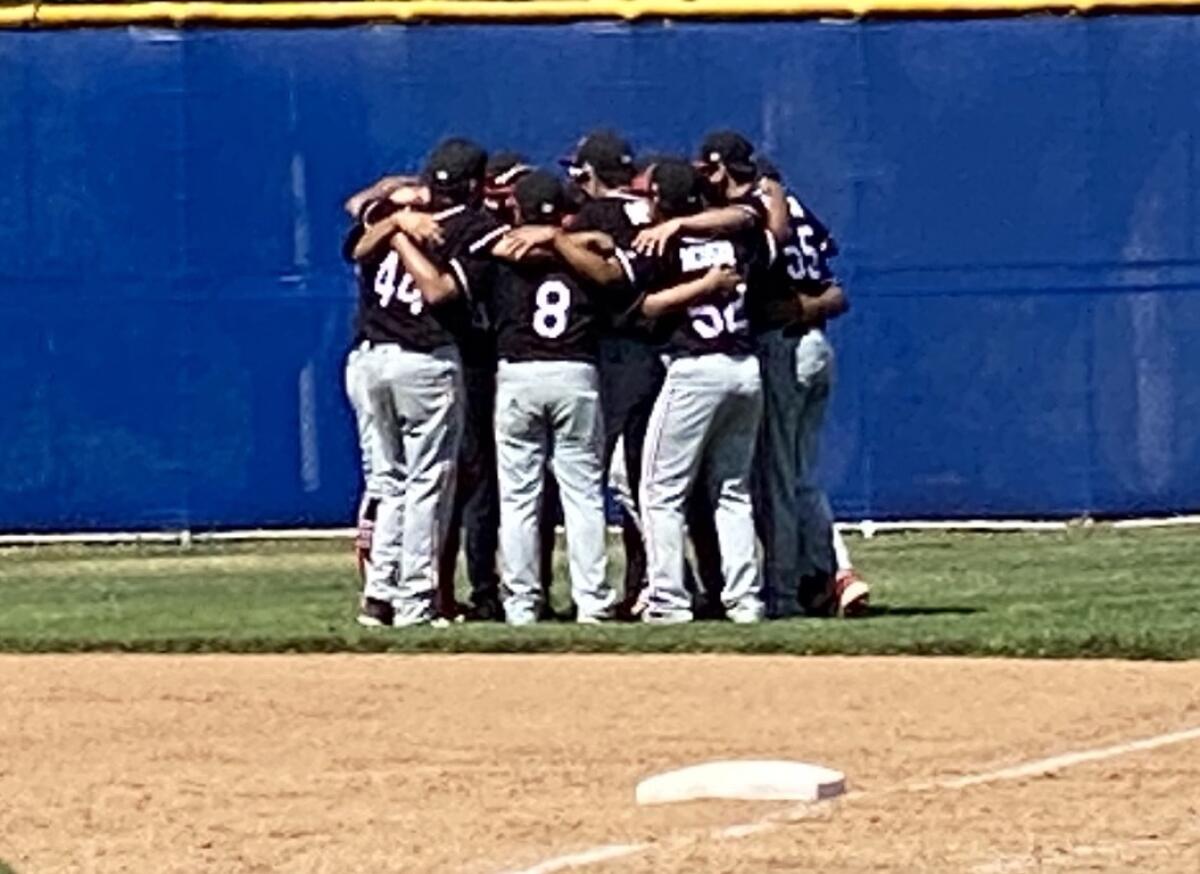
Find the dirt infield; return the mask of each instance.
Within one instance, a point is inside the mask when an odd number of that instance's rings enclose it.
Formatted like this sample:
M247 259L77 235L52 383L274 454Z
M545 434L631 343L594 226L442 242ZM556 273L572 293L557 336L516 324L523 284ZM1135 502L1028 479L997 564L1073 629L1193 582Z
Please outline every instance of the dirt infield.
M1045 776L951 790L912 785L1200 726L1200 663L1038 662L932 659L811 659L717 656L204 656L113 656L0 656L0 855L21 874L48 872L455 872L497 874L598 845L647 842L649 849L587 869L603 872L949 871L988 874L1034 871L1200 871L1200 740L1123 755ZM757 820L780 805L701 804L639 810L632 802L636 780L656 771L713 757L797 757L843 769L859 795L817 808L794 824L735 840L714 838L714 829Z

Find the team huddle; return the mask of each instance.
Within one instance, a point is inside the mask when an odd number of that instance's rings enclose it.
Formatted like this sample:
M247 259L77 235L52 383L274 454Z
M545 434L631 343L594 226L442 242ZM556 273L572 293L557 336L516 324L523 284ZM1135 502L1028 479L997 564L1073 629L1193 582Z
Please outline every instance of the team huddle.
M638 159L614 131L598 131L584 138L565 161L566 180L507 152L491 156L469 139L451 138L434 148L420 177L386 177L346 201L354 223L343 248L358 276L357 336L346 365L346 389L357 420L364 477L357 546L363 586L358 620L362 625L404 627L457 617L525 626L553 616L549 604L555 527L562 509L574 621L593 624L628 618L661 625L715 617L741 623L798 615L861 615L870 590L855 574L813 470L834 359L822 327L848 308L829 264L837 249L829 233L742 135L722 130L706 137L694 162L666 155ZM606 484L620 513L627 570L620 595L608 578ZM465 547L470 604L457 604L453 584L461 538Z

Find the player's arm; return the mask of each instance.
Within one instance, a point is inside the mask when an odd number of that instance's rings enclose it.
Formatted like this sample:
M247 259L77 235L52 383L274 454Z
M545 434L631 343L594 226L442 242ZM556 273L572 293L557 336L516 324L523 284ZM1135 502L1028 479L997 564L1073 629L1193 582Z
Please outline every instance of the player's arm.
M799 320L805 324L815 324L825 321L834 319L848 312L850 307L848 298L841 286L835 283L830 283L819 295L797 295L797 304L799 312Z
M403 233L421 245L439 245L442 240L441 228L432 217L424 213L402 210L368 226L365 232L357 242L350 253L352 260L359 261L375 252L380 246L391 241L392 237L398 233Z
M350 196L344 203L344 208L349 215L355 218L359 217L362 210L369 202L391 196L402 189L412 189L414 193L418 189L422 187L420 179L410 176L397 176L384 176L376 182Z
M644 297L641 304L641 311L646 317L655 318L676 310L683 309L689 306L696 300L711 294L735 290L745 280L729 266L716 266L700 277L649 294Z
M349 254L352 261L360 261L369 256L379 248L387 243L399 230L398 216L401 214L397 213L366 227L364 232L359 236Z
M611 238L598 232L586 232L573 234L561 233L554 238L553 244L556 252L574 271L597 285L604 286L620 282L626 278L626 272L616 258L602 253L616 251Z
M670 241L681 234L712 236L735 232L753 225L759 218L752 209L739 205L709 209L689 216L672 218L640 231L633 243L633 249L639 253L658 255L663 253Z
M391 239L391 246L398 254L406 271L412 278L415 285L428 305L435 306L452 300L461 293L458 283L450 271L441 269L431 261L425 253L408 234L399 231Z
M791 235L790 216L785 191L782 185L774 179L764 178L759 181L758 186L761 195L760 199L765 209L767 227L773 236L776 242L782 244L787 242Z

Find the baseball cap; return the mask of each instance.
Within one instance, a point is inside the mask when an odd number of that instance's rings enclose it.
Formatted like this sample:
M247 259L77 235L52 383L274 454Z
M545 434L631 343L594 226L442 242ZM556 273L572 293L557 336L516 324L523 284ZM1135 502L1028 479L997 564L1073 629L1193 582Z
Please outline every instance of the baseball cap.
M532 224L552 224L557 223L565 208L565 195L562 183L556 176L543 170L534 170L517 182L514 191L514 197L520 209L523 221Z
M754 172L754 147L743 135L731 130L720 130L711 133L703 140L697 162L704 167L722 163L734 172L749 173Z
M432 189L451 189L463 186L470 181L483 179L487 163L487 155L483 148L468 139L455 137L444 140L434 148L428 159L423 175L425 181Z
M694 212L701 207L699 178L695 170L688 162L675 158L668 158L655 165L651 177L651 188L661 211L669 215L684 215Z
M485 178L489 187L500 188L512 185L516 180L534 169L530 164L528 158L519 152L506 150L495 153L489 157L486 165Z
M602 181L608 184L625 184L632 178L635 172L634 154L627 141L614 131L605 129L591 132L581 140L574 154L561 160L562 164L567 167L569 172L581 170L585 166L589 166Z

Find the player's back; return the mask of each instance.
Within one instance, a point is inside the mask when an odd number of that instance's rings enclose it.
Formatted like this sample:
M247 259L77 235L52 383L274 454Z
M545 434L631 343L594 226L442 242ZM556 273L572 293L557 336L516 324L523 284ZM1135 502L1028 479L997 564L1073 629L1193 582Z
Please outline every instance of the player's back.
M359 264L360 330L366 340L378 343L396 342L411 350L426 352L458 342L471 326L472 316L467 297L435 307L429 306L411 277L405 270L397 252L384 243ZM442 227L443 241L429 252L431 258L439 267L452 270L460 283L469 286L476 251L504 231L495 220L483 211L464 205L459 205L432 214Z
M496 333L497 355L500 360L513 362L534 361L576 361L594 363L597 355L597 308L593 290L555 256L535 252L518 263L502 262L498 269L493 290L491 312Z
M650 225L652 221L652 207L647 199L639 195L618 191L605 196L588 200L571 221L569 229L573 231L600 231L611 237L618 248L625 249L630 247L639 230Z
M658 333L669 356L678 357L712 354L749 355L754 347L745 310L747 300L760 293L766 268L773 261L774 251L767 231L756 226L741 231L708 237L684 236L673 242L662 255L652 259L636 258L631 263L636 285L649 293L700 278L712 268L726 266L733 268L744 279L735 291L712 293L697 300L685 310L668 314L659 320Z
M760 331L783 327L771 306L771 302L791 300L796 294L818 294L836 279L829 261L837 254L837 245L827 228L801 201L792 191L786 190L785 195L789 217L789 237L779 248L779 258L767 271L760 294L752 301L749 310L753 330Z

